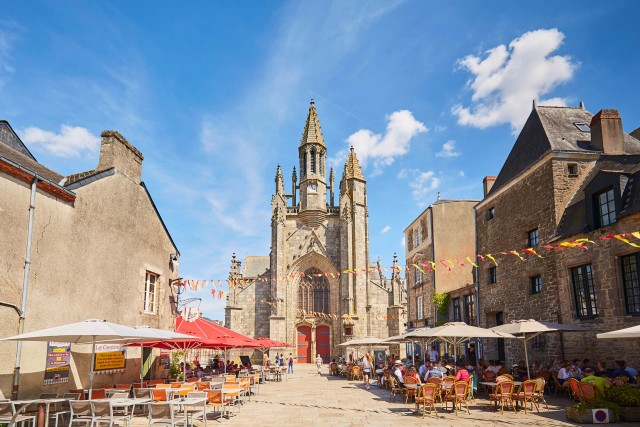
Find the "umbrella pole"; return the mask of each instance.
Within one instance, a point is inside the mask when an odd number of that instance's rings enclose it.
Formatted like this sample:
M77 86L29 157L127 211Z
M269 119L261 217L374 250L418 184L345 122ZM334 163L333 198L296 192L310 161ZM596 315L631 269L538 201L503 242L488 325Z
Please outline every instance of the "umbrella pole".
M140 342L141 358L140 379L140 382L142 385L143 379L144 357L143 347L143 343L142 341Z
M186 346L186 342L183 348L183 383L186 383Z
M530 376L529 367L528 356L528 352L527 348L528 346L528 342L526 338L526 334L523 334L524 340L524 344L525 358L527 369L527 379L531 379Z
M90 364L89 383L89 394L88 396L90 401L92 398L92 393L94 376L94 372L95 364L94 365L95 357L95 342L96 336L94 335L92 339L92 352Z

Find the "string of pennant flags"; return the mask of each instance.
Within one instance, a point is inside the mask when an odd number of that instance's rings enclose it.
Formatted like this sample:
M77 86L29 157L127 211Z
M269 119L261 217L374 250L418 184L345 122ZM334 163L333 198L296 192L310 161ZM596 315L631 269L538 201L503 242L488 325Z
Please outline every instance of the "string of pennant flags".
M381 267L372 267L368 269L347 269L341 272L319 273L308 274L301 272L297 274L293 273L279 278L269 278L263 277L246 279L206 280L185 279L178 284L193 291L211 287L212 298L223 299L227 293L222 289L225 283L231 288L240 285L250 285L256 283L264 283L268 282L289 284L289 280L300 278L298 285L312 287L318 285L312 281L317 278L337 278L344 274L351 275L366 274L378 271L383 272L391 270L400 272L404 271L401 265L394 265L388 268ZM525 262L527 257L545 258L535 248L524 248L523 249L481 254L461 258L459 257L444 259L438 261L430 260L405 265L404 269L407 274L414 268L422 273L443 269L450 272L455 268L466 266L465 261L474 268L479 268L479 264L489 262L497 266L500 257L515 257ZM570 249L577 249L588 250L590 245L597 245L595 241L583 238L567 241L554 245L548 244L539 246L540 249L559 251ZM640 248L640 230L631 233L611 234L603 236L597 240L604 241L614 239L636 248ZM638 241L632 241L628 238L634 238ZM261 301L265 303L274 304L266 301Z

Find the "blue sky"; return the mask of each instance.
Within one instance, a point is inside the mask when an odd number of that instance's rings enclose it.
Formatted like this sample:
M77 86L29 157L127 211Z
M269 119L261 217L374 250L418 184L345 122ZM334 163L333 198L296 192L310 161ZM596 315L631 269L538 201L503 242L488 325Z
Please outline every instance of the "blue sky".
M483 176L497 175L535 98L552 105L576 105L582 100L593 114L603 108L618 108L627 132L639 127L640 4L631 1L445 2L406 1L266 2L84 2L7 2L0 18L0 118L8 120L42 163L64 175L96 168L100 131L115 128L144 153L143 176L181 252L180 273L184 278L225 280L232 251L242 259L247 255L268 255L270 243L270 203L276 166L280 162L288 185L310 99L314 97L330 158L340 177L345 152L352 143L365 167L369 193L371 255L389 266L395 251L403 258L402 231L440 192L444 198L481 198ZM224 301L211 298L209 289L194 294L203 298L201 309L212 318L223 318Z

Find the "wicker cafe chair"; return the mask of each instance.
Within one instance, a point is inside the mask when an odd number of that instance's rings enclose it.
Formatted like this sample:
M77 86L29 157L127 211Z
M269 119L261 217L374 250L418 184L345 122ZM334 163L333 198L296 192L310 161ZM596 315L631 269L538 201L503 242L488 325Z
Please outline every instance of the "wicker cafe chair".
M470 375L467 381L468 385L467 400L471 400L471 401L475 402L474 391L473 383L474 381L474 374Z
M427 379L427 383L435 384L436 388L436 399L438 399L442 404L443 400L442 389L441 385L443 381L443 379L436 377L431 377Z
M362 373L362 369L361 367L356 365L357 366L353 366L352 371L352 380L359 380L363 379Z
M504 409L505 405L511 405L512 409L516 412L512 394L514 389L514 383L511 381L503 381L497 385L495 393L489 394L489 398L490 402L500 403L501 409L501 414L503 414Z
M443 382L441 386L443 389L444 394L446 395L449 393L455 382L455 376L446 376L443 380Z
M545 398L544 395L546 385L545 380L543 377L537 377L535 380L537 384L536 388L535 397L536 401L539 402L543 402L548 410L549 408Z
M426 406L428 405L430 409L430 416L434 411L437 419L438 417L437 410L435 406L436 397L438 393L438 386L432 383L427 383L419 387L415 400L416 409L419 409L422 405L422 417L424 418L426 411Z
M417 388L413 389L414 388L405 388L405 404L408 403L409 398L415 398L417 392ZM409 376L408 376L404 378L404 382L405 386L410 385L416 385L419 383L417 379L413 377Z
M389 382L391 389L390 401L392 400L391 399L398 395L401 396L405 394L406 390L406 389L400 386L397 381L395 377L391 376L389 378Z
M527 413L527 403L531 404L531 407L533 410L534 404L538 413L539 413L539 409L538 404L536 400L536 393L537 382L534 380L527 380L522 383L519 388L518 392L512 396L514 400L518 402L522 402L526 415Z
M554 391L554 396L559 392L557 391L570 393L571 391L570 387L562 386L564 385L560 383L557 377L557 372L555 372L551 374L551 384L553 385Z
M510 375L509 374L509 370L508 369L503 367L498 372L498 376L504 375L508 375L513 379L514 378Z
M457 416L458 410L458 406L462 407L462 404L464 404L470 416L470 412L468 406L467 400L468 388L468 383L465 381L459 381L454 383L454 384L450 391L445 398L445 411L447 407L447 402L451 401L456 414Z
M596 390L594 384L590 383L582 382L578 382L578 388L583 399L584 403L592 403L596 402Z
M574 378L569 378L565 381L569 386L570 391L572 395L574 401L579 401L584 404L584 398L579 388L579 381Z

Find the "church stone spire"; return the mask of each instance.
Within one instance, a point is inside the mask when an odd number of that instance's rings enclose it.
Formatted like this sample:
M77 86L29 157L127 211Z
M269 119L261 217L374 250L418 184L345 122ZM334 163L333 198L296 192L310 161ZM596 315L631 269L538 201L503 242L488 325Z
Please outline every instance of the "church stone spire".
M285 190L284 185L284 181L280 165L278 163L277 170L275 179L276 189L276 194L283 195L284 195Z
M366 181L358 160L353 146L351 146L349 156L345 164L344 179L357 179L362 181Z
M307 144L318 144L324 147L325 145L318 118L315 106L314 100L311 99L309 110L305 126L302 137L300 142L300 146Z

